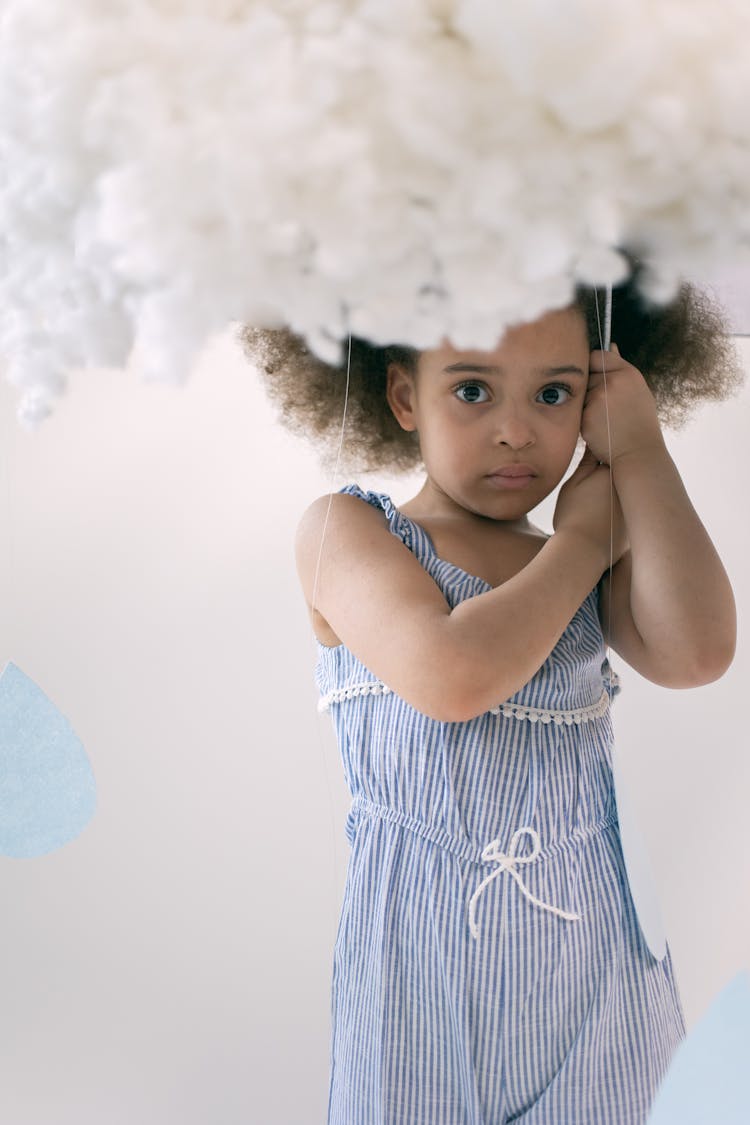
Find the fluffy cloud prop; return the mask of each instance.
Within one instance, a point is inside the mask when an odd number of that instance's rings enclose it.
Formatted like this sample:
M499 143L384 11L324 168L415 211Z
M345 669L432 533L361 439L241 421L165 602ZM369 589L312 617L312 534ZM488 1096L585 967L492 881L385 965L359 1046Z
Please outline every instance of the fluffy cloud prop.
M699 276L750 258L750 9L745 0L622 0L531 0L509 4L486 0L159 0L6 0L0 16L0 353L10 379L22 389L20 415L30 424L44 416L76 367L125 366L135 353L149 377L181 381L206 338L235 321L292 325L324 359L338 359L346 332L425 348L448 334L457 346L492 347L504 325L567 303L577 279L593 284L618 283L628 272L619 247L631 249L648 263L647 292L655 299L670 297L680 275Z

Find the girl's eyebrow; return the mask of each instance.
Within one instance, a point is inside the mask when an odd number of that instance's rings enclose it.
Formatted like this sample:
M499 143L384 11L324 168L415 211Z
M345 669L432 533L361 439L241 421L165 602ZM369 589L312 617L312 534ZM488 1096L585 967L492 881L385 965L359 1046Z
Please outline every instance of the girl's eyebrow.
M477 364L459 363L447 366L442 370L446 373L499 374L503 374L503 369L498 366L486 366ZM566 374L575 374L587 379L586 373L579 367L575 365L563 365L561 366L539 369L534 374L541 376L552 376Z

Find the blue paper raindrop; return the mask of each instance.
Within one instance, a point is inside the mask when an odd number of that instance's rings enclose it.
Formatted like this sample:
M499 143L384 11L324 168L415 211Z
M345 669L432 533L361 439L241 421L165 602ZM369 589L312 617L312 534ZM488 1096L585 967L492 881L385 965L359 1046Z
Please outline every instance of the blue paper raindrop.
M0 854L15 858L30 858L50 853L78 836L93 816L96 803L96 788L92 769L82 745L70 724L36 684L10 661L0 676Z

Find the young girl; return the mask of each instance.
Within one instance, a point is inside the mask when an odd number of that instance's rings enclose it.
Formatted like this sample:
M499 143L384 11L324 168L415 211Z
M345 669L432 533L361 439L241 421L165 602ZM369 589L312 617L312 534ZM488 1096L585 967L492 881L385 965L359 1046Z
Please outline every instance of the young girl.
M634 281L614 292L613 325L623 350L598 351L595 294L580 290L572 307L508 329L495 350L378 348L352 340L346 438L367 465L424 466L424 485L398 510L387 495L351 485L312 504L298 528L298 569L320 647L317 674L322 707L331 711L353 800L345 831L352 846L333 963L333 1038L328 1122L334 1125L640 1125L686 1027L670 956L654 958L640 931L624 867L613 793L610 700L619 687L605 657L606 644L651 681L674 689L714 682L730 665L735 647L735 607L728 578L665 447L657 411L680 419L690 399L725 397L739 379L720 316L687 285L671 307L648 311L638 300ZM264 364L269 383L292 425L338 438L347 365L334 372L308 354L301 340L288 332L245 330L244 343ZM582 461L558 495L551 536L535 527L527 515L561 482L581 435L587 444ZM602 379L606 359L609 425Z

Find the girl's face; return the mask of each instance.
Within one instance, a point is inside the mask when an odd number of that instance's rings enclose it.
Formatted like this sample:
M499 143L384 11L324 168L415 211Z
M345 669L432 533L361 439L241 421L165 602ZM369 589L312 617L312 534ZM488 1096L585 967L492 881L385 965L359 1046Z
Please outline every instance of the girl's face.
M548 313L537 321L510 327L494 351L458 351L448 344L421 353L415 374L393 364L388 371L388 401L402 428L417 431L428 479L421 495L433 514L455 514L456 507L493 520L526 522L522 518L556 487L570 465L579 435L589 368L589 344L583 315L574 307ZM497 471L514 464L526 465L532 474L517 487L509 488Z

